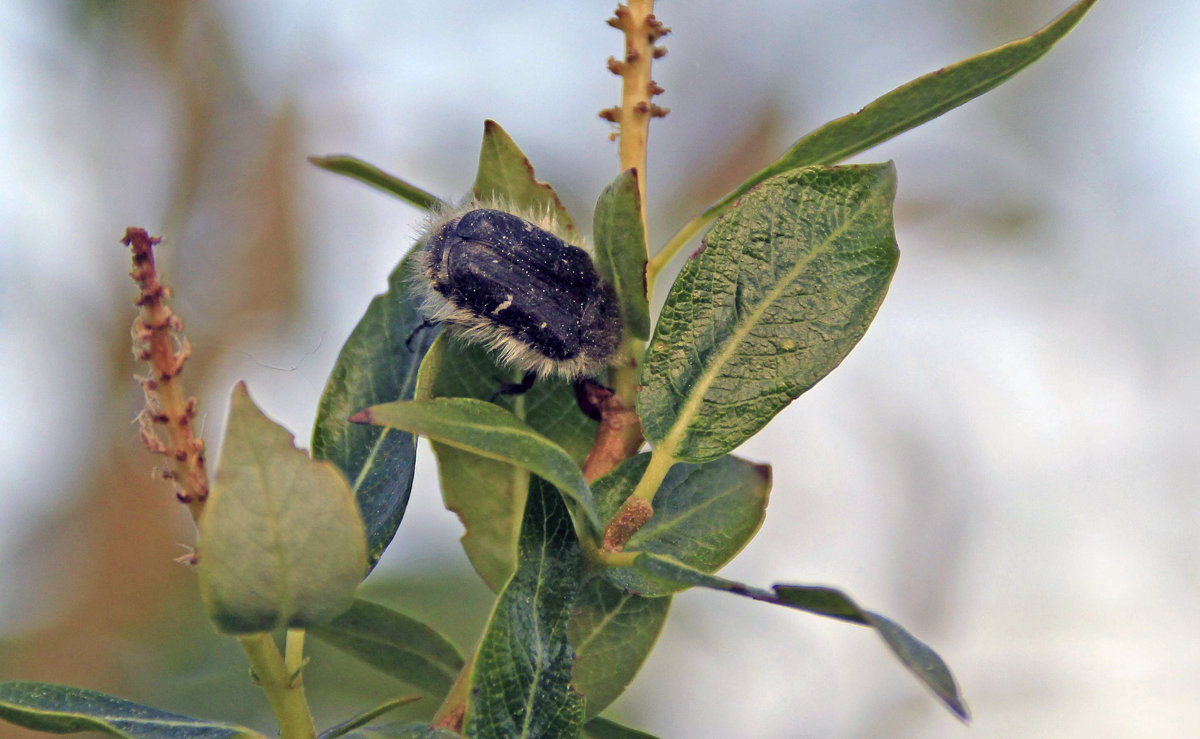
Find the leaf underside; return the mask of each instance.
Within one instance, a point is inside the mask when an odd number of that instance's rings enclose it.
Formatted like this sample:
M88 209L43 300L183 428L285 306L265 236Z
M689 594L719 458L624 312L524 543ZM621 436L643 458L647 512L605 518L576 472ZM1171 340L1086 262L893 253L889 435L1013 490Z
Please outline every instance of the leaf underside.
M309 629L311 634L387 674L425 692L427 697L438 698L448 691L464 660L450 641L427 625L384 606L357 598L351 608L330 622Z
M292 435L260 412L240 382L234 391L214 485L198 523L197 572L200 590L212 619L226 633L254 633L284 628L302 628L334 618L351 605L354 590L368 569L364 523L343 473L329 461L311 459L306 453L295 448Z

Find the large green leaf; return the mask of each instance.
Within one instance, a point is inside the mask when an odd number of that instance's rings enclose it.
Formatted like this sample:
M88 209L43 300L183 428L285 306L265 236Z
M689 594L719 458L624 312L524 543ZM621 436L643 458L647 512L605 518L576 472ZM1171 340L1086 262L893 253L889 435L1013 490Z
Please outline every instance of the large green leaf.
M650 318L646 280L646 241L636 174L636 170L631 169L620 174L601 194L596 206L593 224L596 264L601 274L613 287L618 297L625 331L633 337L644 340L650 335Z
M405 432L349 423L349 417L366 406L412 397L420 361L438 334L437 328L422 328L425 320L408 288L412 265L411 257L404 259L389 276L389 291L374 298L340 353L319 404L313 433L312 448L314 458L331 460L341 468L351 482L366 528L370 562L373 567L395 534L406 508L412 484L416 449L414 436Z
M600 525L593 496L578 466L564 450L509 412L496 405L471 398L435 398L421 401L399 401L370 407L354 417L356 422L400 428L473 453L525 468L559 488L571 504L572 514L585 530L599 540Z
M771 481L770 466L750 463L730 455L705 464L676 464L671 467L654 498L652 518L623 546L626 552L646 551L667 556L706 573L714 572L727 563L750 541L759 528L765 515ZM610 520L633 490L648 465L651 455L644 453L624 461L615 471L595 482L594 490L602 520ZM644 578L632 566L605 569L602 575L621 588L646 596L659 596L674 592L676 588L663 589L661 582Z
M569 637L576 654L572 675L572 685L586 697L587 717L594 717L615 700L631 682L656 642L666 618L671 597L650 598L623 591L601 577L592 577L585 581L573 606L569 626Z
M1097 0L1080 0L1052 22L1034 34L924 75L887 93L856 112L834 120L800 139L778 160L752 176L705 212L705 216L715 217L756 185L775 175L802 166L837 163L943 114L987 92L1010 78L1042 56L1077 24Z
M241 726L203 720L167 712L94 691L60 685L32 682L14 681L0 683L0 718L24 728L51 733L97 732L118 737L156 739L265 739L263 735Z
M569 515L561 499L543 481L535 480L529 491L520 540L518 566L508 584L500 594L476 654L471 673L471 687L463 729L468 737L578 737L584 724L585 699L570 686L574 652L568 639L568 618L583 576L583 559Z
M486 120L477 176L471 192L475 199L485 202L498 201L522 211L541 211L551 213L572 240L577 240L578 230L566 209L552 187L535 179L532 164L510 136L495 121Z
M425 210L429 210L439 206L441 202L437 197L420 188L355 157L347 155L331 155L322 157L312 156L308 157L309 162L323 169L352 178L397 197Z
M684 267L668 295L641 371L638 409L647 435L659 452L680 460L707 461L727 453L761 429L775 414L837 366L865 332L885 294L898 258L890 209L895 191L895 169L889 164L838 167L812 167L785 173L763 183L715 223L700 249Z
M647 577L662 580L664 587L698 586L722 591L870 627L876 631L904 666L934 693L937 698L962 720L969 721L969 709L949 668L936 652L893 621L876 613L860 608L851 598L840 591L829 587L777 584L769 591L703 573L659 555L641 554L633 565Z
M448 690L465 662L454 645L438 632L421 622L381 605L356 598L351 608L330 622L311 628L310 633L385 673L425 692L429 698L441 698Z
M198 574L200 591L218 628L228 633L268 632L283 627L307 627L333 618L351 606L354 591L367 570L366 538L361 517L343 473L331 462L312 459L294 447L292 435L263 415L253 404L242 382L235 387L215 482L198 524Z

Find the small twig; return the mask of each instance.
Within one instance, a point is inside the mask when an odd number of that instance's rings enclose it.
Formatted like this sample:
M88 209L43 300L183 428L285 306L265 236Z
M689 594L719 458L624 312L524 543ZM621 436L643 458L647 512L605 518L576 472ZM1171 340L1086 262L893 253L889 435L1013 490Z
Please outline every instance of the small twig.
M147 402L138 417L141 440L150 452L168 457L172 467L158 469L155 475L174 484L177 499L188 505L194 519L198 519L208 495L208 480L205 468L205 451L203 441L194 433L193 422L197 413L196 399L184 395L179 376L191 352L189 343L181 335L183 324L165 302L170 296L170 290L160 282L156 269L153 249L162 239L150 236L145 229L130 227L121 242L131 249L133 267L130 275L140 289L135 304L140 311L131 328L134 356L150 365L148 375L139 378Z

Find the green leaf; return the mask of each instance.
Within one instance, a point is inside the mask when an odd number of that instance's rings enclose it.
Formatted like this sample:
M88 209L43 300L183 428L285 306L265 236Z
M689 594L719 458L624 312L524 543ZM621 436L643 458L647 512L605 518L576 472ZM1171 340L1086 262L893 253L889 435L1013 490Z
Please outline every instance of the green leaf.
M424 190L355 157L347 155L331 155L322 157L310 156L307 161L323 169L352 178L397 197L425 210L430 210L442 204L441 200Z
M629 728L602 717L597 717L587 722L584 727L584 738L589 739L657 739L653 735L634 729Z
M477 652L471 675L471 687L464 724L464 734L469 737L567 737L580 735L585 715L584 697L571 688L570 681L574 653L567 636L569 613L583 576L583 559L569 516L560 497L539 480L530 487L521 533L517 571L499 596Z
M396 532L405 511L412 484L416 451L415 438L409 433L348 423L349 417L368 405L412 397L421 359L437 336L438 328L422 328L425 320L407 286L412 270L412 255L404 259L389 276L389 291L374 298L341 351L319 403L312 441L313 457L331 460L340 467L350 481L367 530L369 558L372 568Z
M870 103L859 111L834 120L800 139L778 160L752 176L704 213L711 218L723 211L756 185L777 174L803 166L837 163L937 117L991 90L1040 58L1075 26L1097 0L1080 0L1052 22L1034 34L929 73L891 91Z
M564 449L572 459L581 464L589 452L598 425L582 413L578 407L572 383L554 378L539 378L530 390L522 394L512 395L501 394L491 403L508 410ZM457 397L487 400L495 395L502 384L521 380L521 373L499 367L494 360L494 354L483 347L452 338L447 343L446 353L434 385L434 395L438 397ZM523 504L517 511L518 527Z
M307 627L333 618L351 606L355 589L367 570L366 542L362 520L346 480L339 469L331 462L313 460L294 447L292 435L263 415L252 402L242 382L233 391L230 414L213 489L198 523L198 573L200 590L212 618L220 630L229 633L265 632L284 627Z
M336 739L347 735L384 714L394 709L420 700L421 696L408 696L388 701L324 731L319 735L319 739Z
M772 588L781 603L797 609L873 627L904 666L930 688L941 701L962 720L969 721L969 709L949 668L936 652L895 622L877 613L862 609L844 593L828 587L775 584Z
M632 680L655 644L665 622L671 597L650 598L622 591L601 577L592 577L585 581L572 608L568 634L576 653L571 684L586 697L587 717L594 717L618 697Z
M596 206L593 225L596 265L604 279L613 286L618 297L625 331L637 339L646 340L650 334L650 315L647 297L646 272L647 259L645 234L636 174L636 170L630 169L620 174L601 194Z
M485 203L497 201L523 211L542 211L551 213L573 242L578 239L578 229L552 187L535 179L533 167L526 156L509 135L495 121L486 120L477 176L472 191L474 198Z
M20 681L0 682L0 718L24 728L51 733L99 732L117 737L159 739L265 739L263 735L241 726L203 720L167 712L94 691L54 684Z
M426 401L400 401L370 407L353 418L357 422L400 428L467 451L524 468L556 486L572 504L572 515L599 541L600 524L591 491L574 461L561 447L541 435L511 413L493 404L470 398L434 398Z
M651 552L669 557L703 572L712 573L724 566L749 542L760 527L765 514L771 482L770 466L750 463L730 455L705 464L676 464L671 467L654 498L652 518L624 545L627 552ZM610 520L634 489L650 461L651 454L643 453L625 461L613 472L597 481L594 488L602 520ZM674 592L678 588L663 588L662 583L644 578L631 566L604 569L604 576L619 587L646 596L659 596Z
M415 723L393 724L365 729L360 729L350 734L346 735L346 739L461 739L461 735L455 732L444 729L438 729L416 721Z
M895 170L889 163L830 168L818 167L791 171L761 184L714 224L700 249L684 267L668 295L641 371L638 408L647 436L659 452L680 460L705 461L717 458L744 442L794 399L836 367L863 335L882 301L898 258L890 209L895 191Z
M351 608L333 620L310 629L311 634L387 674L419 689L436 698L443 696L449 689L465 662L452 643L438 632L421 622L381 605L356 598Z
M446 507L458 515L466 530L462 539L463 547L476 570L493 591L498 592L510 576L515 566L516 544L530 476L525 469L434 441L433 447L438 459L441 488ZM542 435L555 441L578 465L585 458L594 437L596 424L579 411L570 382L542 378L525 394L498 397L495 403L509 409ZM496 365L492 354L482 347L454 340L448 342L434 390L436 396L487 399L494 395L502 383L520 378Z
M667 584L705 587L874 628L904 666L934 693L936 697L963 721L969 721L969 709L949 668L936 652L893 621L876 613L862 609L848 596L840 591L828 587L778 584L770 591L705 574L658 555L644 554L638 557L634 566L648 577L660 579Z

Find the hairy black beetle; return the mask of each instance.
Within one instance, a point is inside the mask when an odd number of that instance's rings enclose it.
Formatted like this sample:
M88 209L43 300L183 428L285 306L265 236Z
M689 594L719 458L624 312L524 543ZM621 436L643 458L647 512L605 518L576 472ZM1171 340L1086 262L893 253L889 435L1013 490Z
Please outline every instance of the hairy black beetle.
M621 344L621 322L617 300L612 287L601 278L587 252L517 214L489 208L475 207L445 216L428 231L418 255L416 282L428 321L444 324L467 340L480 343L496 350L502 363L527 373L524 382L503 388L504 392L519 392L531 386L536 376L554 376L576 380L592 376L612 359Z

